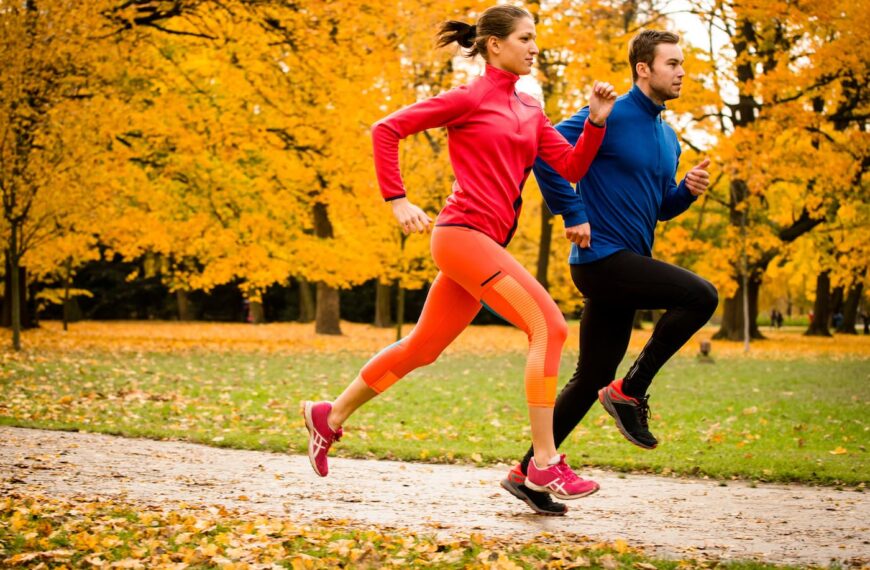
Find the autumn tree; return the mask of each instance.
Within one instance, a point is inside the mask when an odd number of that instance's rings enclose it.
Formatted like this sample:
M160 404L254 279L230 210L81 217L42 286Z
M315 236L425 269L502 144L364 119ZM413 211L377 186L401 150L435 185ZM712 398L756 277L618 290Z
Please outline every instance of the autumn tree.
M365 121L360 118L381 102L372 97L368 106L357 104L358 94L372 86L371 64L362 58L372 47L358 31L372 23L378 12L371 6L357 6L358 12L316 2L304 11L278 2L240 3L219 5L187 3L138 25L147 33L136 54L147 73L138 79L141 87L129 102L136 110L134 127L118 134L118 151L139 167L145 184L130 188L127 197L120 202L117 222L103 234L114 249L129 257L154 250L167 259L169 287L179 290L208 289L222 283L238 281L255 309L265 288L293 277L318 282L317 332L338 332L338 287L358 283L372 276L372 267L360 262L355 228L344 221L359 217L354 198L360 184L360 165L367 162L368 144L362 137ZM149 3L138 3L138 13Z
M845 132L861 128L866 103L859 103L843 114L844 87L856 78L866 84L867 62L857 54L866 52L866 25L859 15L859 3L847 1L797 5L759 1L747 3L695 4L710 28L723 30L729 39L728 49L718 52L712 49L710 59L718 64L710 80L722 90L722 104L703 113L719 120L721 137L716 157L727 175L727 192L713 191L713 197L726 208L728 223L719 245L732 262L733 287L724 295L723 322L717 338L742 339L746 313L751 337L761 338L756 324L758 294L766 268L785 245L821 225L837 195L852 184L862 161L846 151L840 139L850 137ZM838 116L849 125L838 135L832 121ZM737 96L727 95L724 86L734 85Z
M93 148L88 133L94 131L81 110L100 90L99 70L103 60L101 34L106 32L101 14L106 4L98 1L75 5L57 0L26 0L25 2L0 2L0 134L0 190L3 202L2 232L10 274L11 290L5 293L11 303L12 342L15 349L20 348L21 311L19 286L22 261L28 253L41 244L63 235L72 223L73 212L62 207L73 201L63 200L82 188L75 177L86 173Z

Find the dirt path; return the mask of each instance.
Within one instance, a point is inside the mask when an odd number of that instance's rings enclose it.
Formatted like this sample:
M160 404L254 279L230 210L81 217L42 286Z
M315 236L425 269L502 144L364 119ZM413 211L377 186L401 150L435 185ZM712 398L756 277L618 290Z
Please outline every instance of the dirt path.
M603 486L598 494L571 503L571 510L566 517L550 518L536 516L497 485L505 469L341 459L332 459L330 476L324 480L313 474L306 457L223 449L185 443L129 439L100 435L0 427L0 492L38 492L67 498L77 496L110 498L152 504L175 501L206 505L220 505L307 521L341 519L439 534L478 532L488 536L519 536L528 539L542 532L583 535L610 542L620 538L657 556L677 557L751 558L770 562L826 565L832 562L863 567L870 564L870 496L859 492L786 485L757 485L734 482L724 487L713 481L687 480L640 475L620 475L602 471L586 472Z

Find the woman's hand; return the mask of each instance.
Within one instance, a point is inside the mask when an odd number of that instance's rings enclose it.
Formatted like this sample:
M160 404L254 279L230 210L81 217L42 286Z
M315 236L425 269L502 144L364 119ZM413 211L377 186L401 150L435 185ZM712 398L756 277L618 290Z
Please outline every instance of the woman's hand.
M615 103L617 97L617 93L612 85L606 82L598 82L596 81L593 86L592 94L590 98L589 108L590 106L589 118L592 122L598 125L603 125L611 112Z
M407 198L403 197L390 201L394 215L398 221L405 235L412 233L424 233L429 231L432 220L429 217L422 209L409 202Z

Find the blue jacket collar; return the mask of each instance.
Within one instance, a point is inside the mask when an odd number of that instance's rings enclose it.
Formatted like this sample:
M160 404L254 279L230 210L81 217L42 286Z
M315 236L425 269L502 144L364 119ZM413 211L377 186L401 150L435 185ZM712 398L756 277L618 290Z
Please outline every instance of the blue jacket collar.
M653 101L635 84L630 91L629 95L636 103L638 105L652 116L657 116L667 108L664 104L659 105Z

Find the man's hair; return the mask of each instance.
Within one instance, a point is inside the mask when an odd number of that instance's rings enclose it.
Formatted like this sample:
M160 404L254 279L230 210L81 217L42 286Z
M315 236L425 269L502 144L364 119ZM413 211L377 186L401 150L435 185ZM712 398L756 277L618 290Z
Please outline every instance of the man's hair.
M654 30L642 30L633 37L629 43L629 61L631 68L633 82L637 82L638 76L636 67L639 62L645 63L652 69L657 46L662 43L678 44L680 40L680 36L673 32Z

